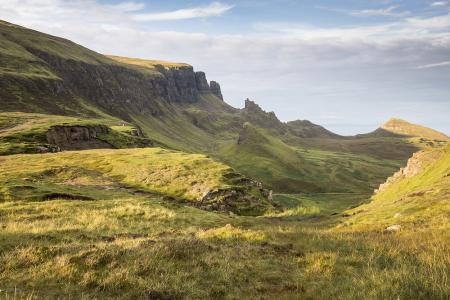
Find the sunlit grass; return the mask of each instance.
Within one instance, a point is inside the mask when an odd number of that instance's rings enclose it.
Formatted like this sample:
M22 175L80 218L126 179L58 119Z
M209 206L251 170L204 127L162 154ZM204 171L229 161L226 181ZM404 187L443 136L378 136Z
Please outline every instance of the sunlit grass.
M0 204L0 220L2 227L0 238L0 298L5 299L15 293L24 299L33 294L37 300L44 297L99 298L142 298L156 295L171 298L269 298L358 299L446 299L449 295L448 275L450 263L448 253L449 233L427 229L386 234L381 231L337 231L325 223L309 226L310 221L292 221L292 217L240 217L201 211L194 208L166 204L157 199L135 198L129 199L90 201L60 200L41 202L8 202Z

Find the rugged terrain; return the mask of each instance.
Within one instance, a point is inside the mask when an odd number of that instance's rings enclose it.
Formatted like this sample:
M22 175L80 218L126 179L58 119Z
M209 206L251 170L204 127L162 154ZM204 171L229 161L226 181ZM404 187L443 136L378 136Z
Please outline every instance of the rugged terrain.
M447 136L434 130L393 118L373 132L349 137L337 135L320 126L304 120L281 122L273 112L267 112L247 98L244 108L236 109L227 104L219 83L207 80L205 74L184 63L101 55L70 41L0 21L0 299L122 298L127 299L274 299L446 299L450 297L449 272L450 150Z
M404 163L415 152L423 147L428 147L427 141L414 140L404 135L342 137L308 121L280 122L274 113L264 111L254 102L246 99L244 109L235 109L224 102L220 86L217 82L208 82L203 72L194 71L193 67L186 64L101 55L67 40L47 35L2 21L0 25L0 36L2 43L0 54L0 102L3 112L24 112L63 116L70 118L81 118L91 123L109 125L122 123L135 128L141 137L166 148L194 153L204 153L229 164L240 172L256 179L275 191L302 192L340 192L345 191L370 192ZM244 136L248 130L247 124L255 128L259 138L254 135ZM22 151L14 146L14 150L2 150L16 153ZM251 167L247 166L249 161L259 162Z

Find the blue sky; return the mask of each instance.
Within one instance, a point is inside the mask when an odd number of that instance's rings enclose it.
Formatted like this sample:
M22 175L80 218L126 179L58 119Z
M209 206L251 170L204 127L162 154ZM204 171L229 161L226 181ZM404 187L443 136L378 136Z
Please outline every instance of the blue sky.
M253 99L265 109L276 113L281 120L308 119L341 134L351 134L371 131L390 117L398 117L433 127L450 135L450 1L402 0L378 0L308 1L296 0L191 1L121 0L0 0L0 18L55 35L62 36L102 53L144 58L189 62L195 69L206 71L208 79L219 81L227 102L241 108L246 97Z

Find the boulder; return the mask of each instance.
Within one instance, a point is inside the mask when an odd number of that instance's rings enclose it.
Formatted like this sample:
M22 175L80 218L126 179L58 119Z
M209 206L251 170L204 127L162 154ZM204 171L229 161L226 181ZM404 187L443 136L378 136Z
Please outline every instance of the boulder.
M402 227L400 226L402 225L394 224L396 225L392 225L386 228L385 231L386 232L393 232L400 231Z

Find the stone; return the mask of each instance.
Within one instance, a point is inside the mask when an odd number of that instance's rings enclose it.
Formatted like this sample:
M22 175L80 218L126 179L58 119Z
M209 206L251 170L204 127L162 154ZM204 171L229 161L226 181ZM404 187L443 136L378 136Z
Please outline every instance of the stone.
M211 90L210 89L210 87L206 79L206 76L204 72L198 71L199 72L195 72L195 76L196 84L198 91L202 92Z
M402 225L394 224L396 225L392 225L386 228L385 231L388 232L393 232L400 231L402 227L400 226Z
M215 95L222 100L223 100L223 96L221 90L220 84L218 82L214 81L210 81L210 91Z

